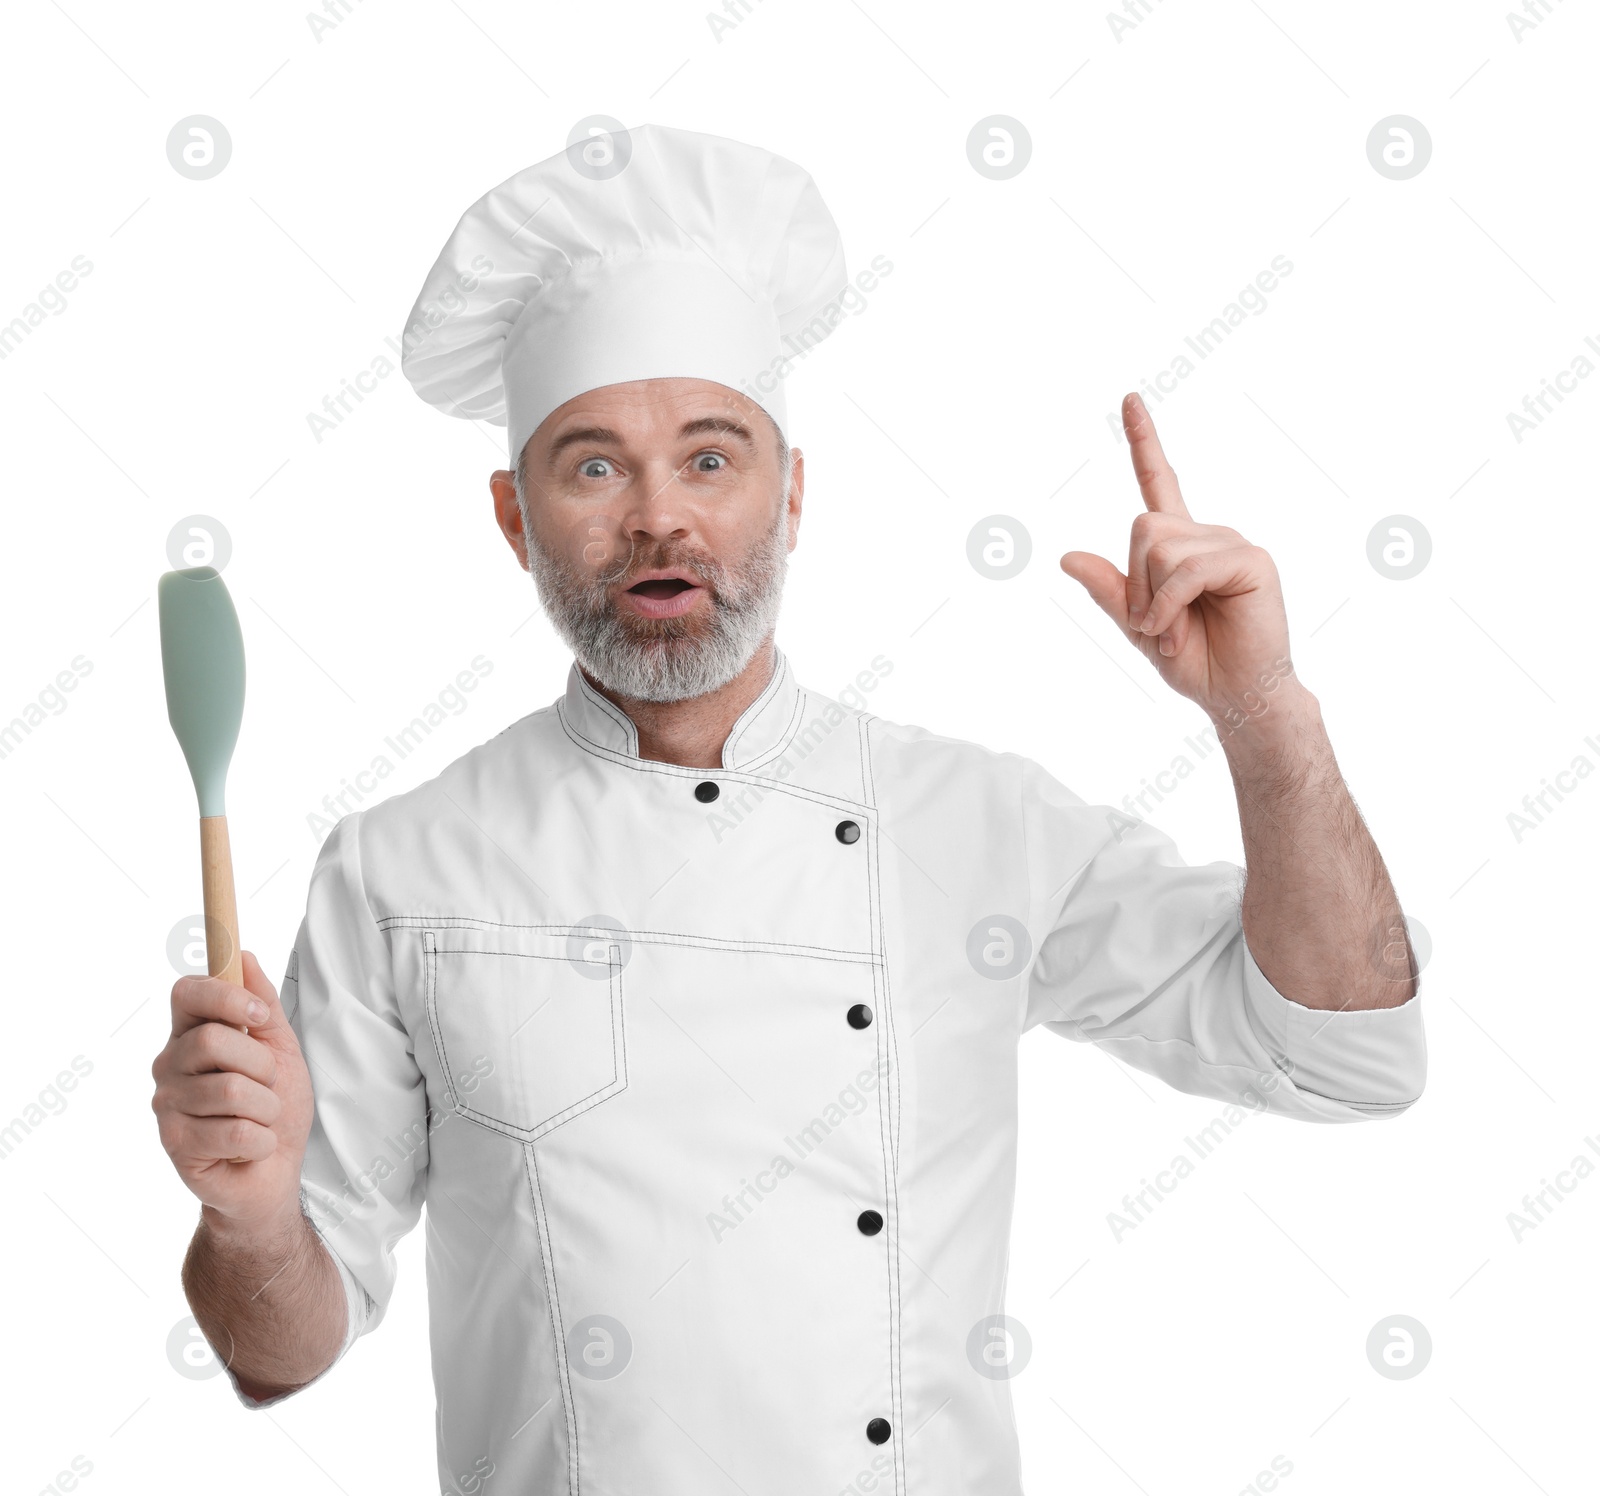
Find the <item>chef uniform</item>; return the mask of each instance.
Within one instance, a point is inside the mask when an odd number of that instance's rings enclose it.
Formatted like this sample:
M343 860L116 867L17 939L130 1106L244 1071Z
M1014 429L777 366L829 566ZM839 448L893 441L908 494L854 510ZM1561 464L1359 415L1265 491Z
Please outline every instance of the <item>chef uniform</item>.
M1035 1026L1088 1042L1186 1092L1327 1123L1397 1115L1419 1095L1426 1069L1419 1001L1374 1011L1313 1012L1275 990L1246 947L1235 865L1186 866L1160 831L1079 798L1030 760L893 723L802 686L781 649L770 682L732 727L714 771L643 759L631 720L572 667L564 693L412 790L344 817L324 842L282 991L317 1097L301 1196L345 1283L349 1314L344 1349L380 1324L395 1287L394 1247L427 1210L427 1271L442 1489L526 1496L836 1496L1017 1496L1020 1469L1008 1380L982 1351L1003 1308L1017 1141L1017 1044ZM648 128L632 132L629 170L599 183L544 162L476 204L434 271L438 277L489 241L501 277L519 252L529 308L555 278L546 250L588 212L616 227L619 181L695 231L741 285L764 294L769 334L836 278L810 181L786 162L732 142ZM778 194L806 221L798 243L735 254L739 226L689 204L742 216ZM713 357L695 322L672 312L693 372L734 387L757 337ZM504 286L487 277L472 306L441 326L460 341L466 317L509 325L514 356L535 364ZM431 392L495 415L461 341L457 383L447 380L448 350L429 347ZM548 371L539 394L504 388L513 450L570 381ZM514 250L517 224L552 189L538 246ZM657 368L647 333L637 365L612 348L607 372ZM581 335L560 345L588 381Z

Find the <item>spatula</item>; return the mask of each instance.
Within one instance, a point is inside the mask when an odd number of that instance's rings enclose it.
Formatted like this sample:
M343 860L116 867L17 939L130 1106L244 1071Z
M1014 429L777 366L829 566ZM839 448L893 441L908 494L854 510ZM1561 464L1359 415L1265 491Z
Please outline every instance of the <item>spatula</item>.
M158 587L161 648L169 721L186 758L199 803L204 921L209 974L242 984L239 932L224 795L226 777L242 718L245 684L245 661L239 620L225 585L214 567L200 567L164 573Z

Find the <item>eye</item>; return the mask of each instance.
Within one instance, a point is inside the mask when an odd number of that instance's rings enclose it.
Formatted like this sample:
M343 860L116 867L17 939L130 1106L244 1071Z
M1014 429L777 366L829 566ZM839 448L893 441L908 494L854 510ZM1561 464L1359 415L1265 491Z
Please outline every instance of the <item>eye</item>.
M583 461L579 467L580 476L595 478L602 478L612 475L612 465L609 459L594 457Z
M709 451L698 454L692 461L696 470L703 472L718 472L727 466L727 458L719 452ZM707 463L714 464L706 467Z

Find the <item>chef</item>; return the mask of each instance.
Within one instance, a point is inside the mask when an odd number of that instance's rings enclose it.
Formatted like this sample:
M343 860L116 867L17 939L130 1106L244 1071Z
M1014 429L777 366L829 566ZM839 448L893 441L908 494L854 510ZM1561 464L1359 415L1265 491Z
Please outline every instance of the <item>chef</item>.
M1082 800L1031 760L882 720L865 708L891 662L879 655L838 701L802 683L774 637L780 592L806 485L782 397L796 358L837 322L848 279L836 226L808 174L765 149L649 125L576 147L505 180L467 210L426 279L405 336L407 378L437 408L507 427L507 467L491 477L496 518L574 659L564 692L412 790L344 816L323 844L279 999L251 956L244 986L186 977L173 988L173 1036L154 1066L162 1141L204 1209L184 1270L193 1311L246 1406L268 1406L313 1381L380 1325L396 1291L395 1247L427 1210L427 1279L442 1490L548 1496L835 1496L1014 1496L1020 1489L1003 1305L1016 1157L1018 1042L1035 1027L1092 1044L1183 1091L1315 1122L1392 1118L1418 1098L1426 1064L1414 966L1394 890L1335 764L1314 697L1295 674L1272 560L1231 529L1191 519L1142 403L1130 395L1123 413L1144 508L1126 566L1076 551L1061 562L1170 685L1205 709L1231 766L1248 866L1188 866L1148 821ZM1086 713L1069 680L1040 678L1065 725Z

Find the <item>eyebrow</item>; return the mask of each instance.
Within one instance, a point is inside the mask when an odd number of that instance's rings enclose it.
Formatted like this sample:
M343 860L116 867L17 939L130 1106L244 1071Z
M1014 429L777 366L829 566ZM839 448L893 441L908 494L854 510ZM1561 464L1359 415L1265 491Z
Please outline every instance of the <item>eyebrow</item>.
M568 431L553 442L547 455L547 461L552 464L562 451L572 445L584 443L620 445L621 439L617 433L607 428L599 427L581 427Z
M570 446L580 444L599 444L622 445L622 437L610 428L591 426L572 429L554 440L547 455L547 462L553 464L562 452ZM714 433L740 440L753 450L756 445L754 438L744 426L735 421L720 417L702 417L685 423L678 433L680 438L707 433Z
M740 440L753 449L756 444L750 432L742 425L735 421L722 417L704 417L688 422L680 429L679 436L683 437L705 433L714 433L733 437Z

